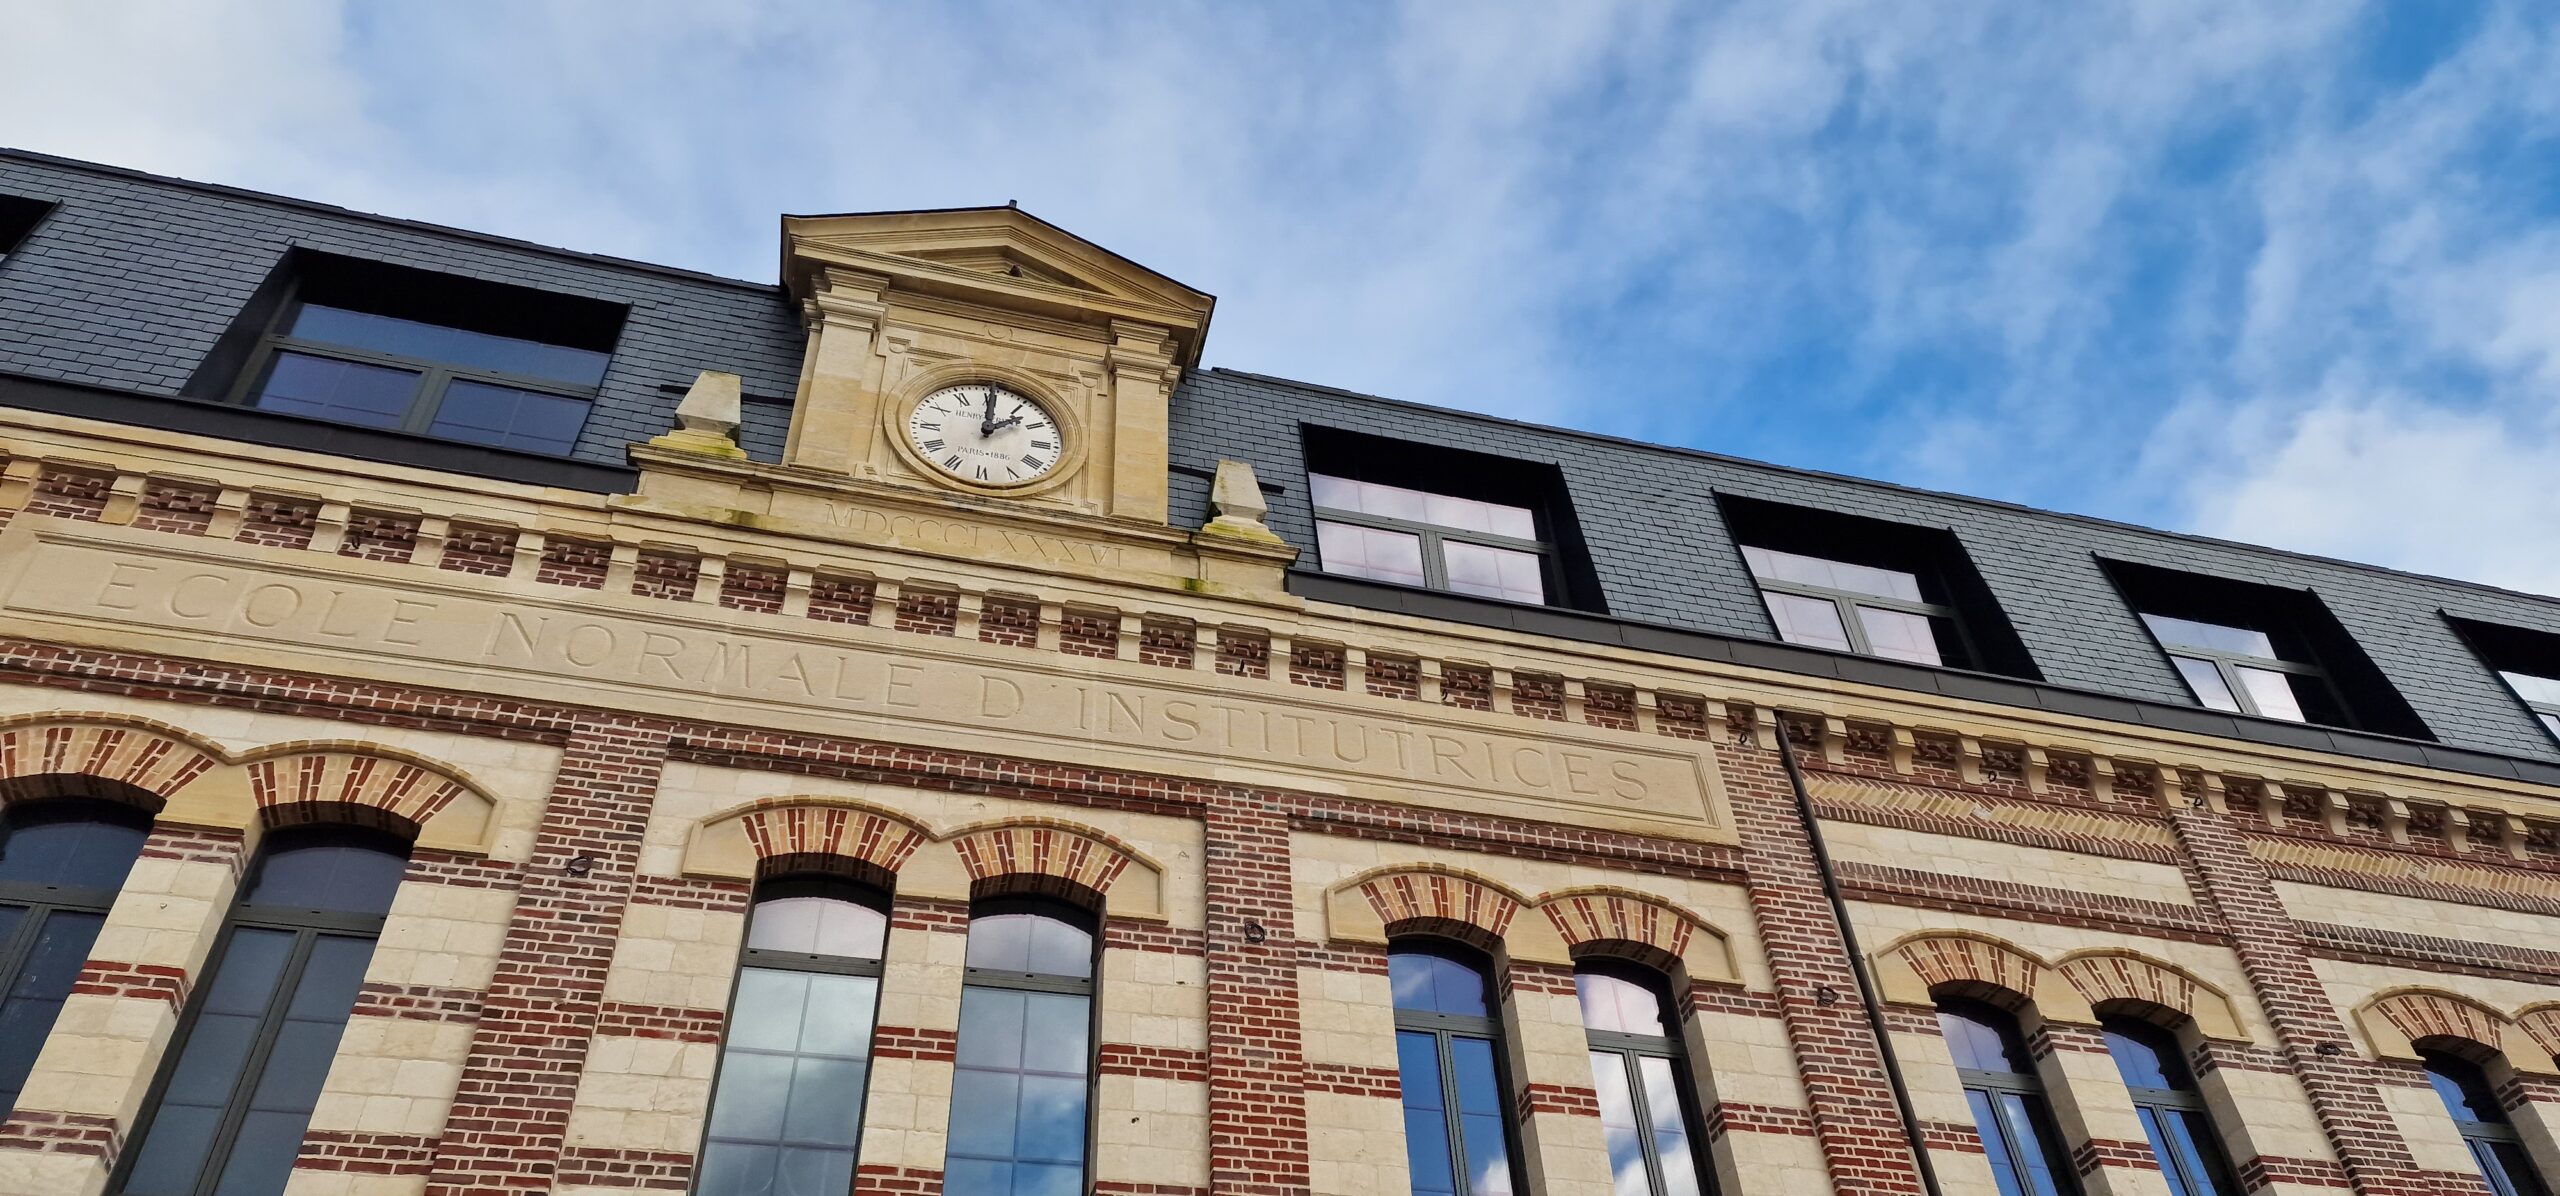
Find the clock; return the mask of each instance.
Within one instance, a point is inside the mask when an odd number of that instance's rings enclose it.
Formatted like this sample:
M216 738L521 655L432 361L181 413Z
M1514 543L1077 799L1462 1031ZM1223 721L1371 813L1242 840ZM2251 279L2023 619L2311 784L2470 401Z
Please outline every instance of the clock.
M1065 458L1065 434L1056 416L1039 402L999 383L973 382L942 387L919 400L906 419L905 435L915 455L935 470L960 481L984 487L1016 487L1038 482L1054 472Z

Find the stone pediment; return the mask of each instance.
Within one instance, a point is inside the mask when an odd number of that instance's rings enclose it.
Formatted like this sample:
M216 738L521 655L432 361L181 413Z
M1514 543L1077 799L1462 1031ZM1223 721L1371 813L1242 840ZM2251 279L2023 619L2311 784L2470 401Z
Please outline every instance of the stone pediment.
M812 299L830 269L880 276L898 293L957 300L1086 324L1133 321L1168 329L1175 343L1177 364L1194 366L1215 298L1010 206L925 211L784 217L782 279L795 300Z

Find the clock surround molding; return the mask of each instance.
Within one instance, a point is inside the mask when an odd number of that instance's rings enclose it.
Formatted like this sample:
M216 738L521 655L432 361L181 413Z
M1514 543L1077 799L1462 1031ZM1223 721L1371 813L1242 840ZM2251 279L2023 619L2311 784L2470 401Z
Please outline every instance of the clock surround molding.
M902 380L892 398L880 405L881 437L910 470L941 488L987 497L1022 498L1048 493L1077 481L1088 457L1088 437L1077 403L1068 400L1067 392L1037 373L1000 364L956 360L920 369ZM1061 455L1057 464L1041 477L1015 484L982 484L950 474L921 457L905 432L907 421L921 401L948 387L982 382L1005 387L1040 405L1059 426Z

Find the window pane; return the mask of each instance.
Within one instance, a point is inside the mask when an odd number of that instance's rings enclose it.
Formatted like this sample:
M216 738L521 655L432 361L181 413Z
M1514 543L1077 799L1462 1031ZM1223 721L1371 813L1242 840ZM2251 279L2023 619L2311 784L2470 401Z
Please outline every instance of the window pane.
M973 917L968 937L966 967L1078 979L1091 978L1093 943L1090 933L1059 918L1036 913L998 913Z
M2548 712L2540 712L2539 717L2548 730L2555 736L2560 736L2560 714Z
M606 353L313 304L304 304L298 311L288 334L300 339L326 342L430 361L543 378L580 385L599 383L610 357Z
M403 422L415 396L420 375L413 371L278 350L251 404L261 409L377 428L396 428Z
M1615 1196L1646 1196L1652 1189L1642 1147L1640 1123L1626 1069L1626 1058L1614 1052L1593 1051L1590 1058L1606 1147L1610 1156Z
M2062 1189L2054 1167L2053 1135L2043 1116L2040 1103L2031 1103L2031 1099L2014 1093L2000 1093L1997 1098L2004 1129L2017 1148L2020 1178L2028 1196L2062 1196Z
M1943 664L1932 618L1913 613L1860 606L1857 610L1873 654L1880 657L1930 665Z
M2126 1087L2171 1090L2187 1090L2186 1070L2173 1053L2177 1049L2174 1038L2166 1031L2138 1023L2109 1018L2103 1028L2104 1041Z
M1358 483L1329 475L1309 474L1310 503L1315 507L1355 512L1359 510Z
M2252 629L2144 613L2142 618L2164 645L2181 646L2234 655L2279 659L2269 637L2265 632Z
M1429 522L1429 505L1431 496L1421 491L1369 482L1358 483L1360 504L1356 509L1372 515L1412 522Z
M2009 1141L1993 1106L1991 1094L1982 1090L1969 1088L1964 1091L2000 1196L2027 1196Z
M139 811L100 801L74 799L31 801L9 807L5 839L0 837L0 881L104 890L119 890L148 833L149 818Z
M541 393L457 378L447 384L427 434L441 438L526 452L560 455L572 451L591 405L589 400Z
M1089 1058L1091 1003L1086 996L964 986L950 1128L948 1184L956 1176L961 1187L945 1190L1045 1192L1062 1187L1071 1196L1081 1188L1090 1099Z
M1643 1103L1650 1117L1658 1164L1663 1178L1665 1196L1697 1196L1702 1189L1690 1140L1685 1110L1679 1093L1672 1059L1642 1055L1636 1060L1642 1081Z
M1326 572L1416 586L1425 584L1419 536L1322 520L1317 525L1321 565Z
M746 945L752 948L859 959L880 959L885 943L887 917L881 911L847 899L811 896L778 898L761 901L754 906Z
M1448 1131L1448 1119L1441 1092L1441 1060L1435 1036L1402 1030L1397 1035L1398 1059L1411 1183L1414 1193L1454 1193L1456 1189Z
M1774 592L1764 592L1763 596L1784 642L1847 651L1852 647L1841 621L1837 604L1827 600Z
M12 1107L93 945L105 917L99 914L57 910L45 916L36 938L0 1006L0 1108ZM22 910L0 910L0 941L18 926Z
M2485 1177L2491 1180L2496 1196L2540 1196L2544 1191L2524 1150L2516 1143L2475 1141L2471 1145Z
M1921 588L1915 574L1746 545L1743 550L1747 564L1756 577L1852 593L1916 602L1923 601Z
M2435 1052L2426 1052L2422 1056L2429 1081L2456 1122L2467 1124L2506 1124L2504 1113L2480 1068L2458 1057Z
M1451 591L1532 604L1544 604L1546 597L1540 557L1536 553L1471 544L1452 540L1443 542L1445 566Z
M2256 713L2262 716L2299 722L2304 720L2304 712L2295 695L2289 678L2286 674L2238 665L2233 671L2239 679Z
M1467 1163L1470 1191L1478 1196L1505 1196L1512 1191L1509 1149L1505 1112L1506 1100L1498 1080L1490 1041L1473 1038L1448 1039L1460 1117L1463 1155Z
M256 872L241 900L241 904L378 915L387 911L406 865L405 852L386 837L370 836L358 843L334 827L275 831L261 853Z
M1577 970L1575 978L1584 1023L1587 1029L1664 1037L1669 1035L1661 999L1651 988L1625 977L1604 972Z
M2187 1110L2160 1110L2157 1115L2192 1196L2238 1196L2227 1190L2230 1185L2229 1170L2222 1162L2223 1157L2210 1125L2201 1113Z
M2506 680L2525 701L2541 705L2560 706L2560 679L2516 672L2501 672L2501 677Z
M2034 1075L2027 1053L2015 1035L2014 1020L1994 1008L1974 1002L1942 1004L1937 1012L1941 1031L1956 1067L1983 1072Z
M1469 1016L1486 1016L1488 1011L1487 986L1483 973L1467 964L1428 951L1413 949L1391 949L1389 957L1391 985L1396 1009Z
M2181 656L2172 656L2173 662L2202 705L2211 709L2237 713L2241 710L2239 703L2224 681L2218 666L2211 661Z
M1490 505L1472 500L1435 494L1425 496L1425 521L1439 526L1468 531L1488 532L1492 530Z

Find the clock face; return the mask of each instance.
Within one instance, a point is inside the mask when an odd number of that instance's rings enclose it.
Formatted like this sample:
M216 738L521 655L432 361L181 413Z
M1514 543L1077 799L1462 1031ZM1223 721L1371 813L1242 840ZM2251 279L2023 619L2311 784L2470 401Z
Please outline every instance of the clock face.
M985 486L1016 486L1039 480L1055 470L1064 456L1064 438L1056 419L1037 402L999 384L968 383L942 388L920 400L908 418L906 432L911 445L920 457L951 477Z

